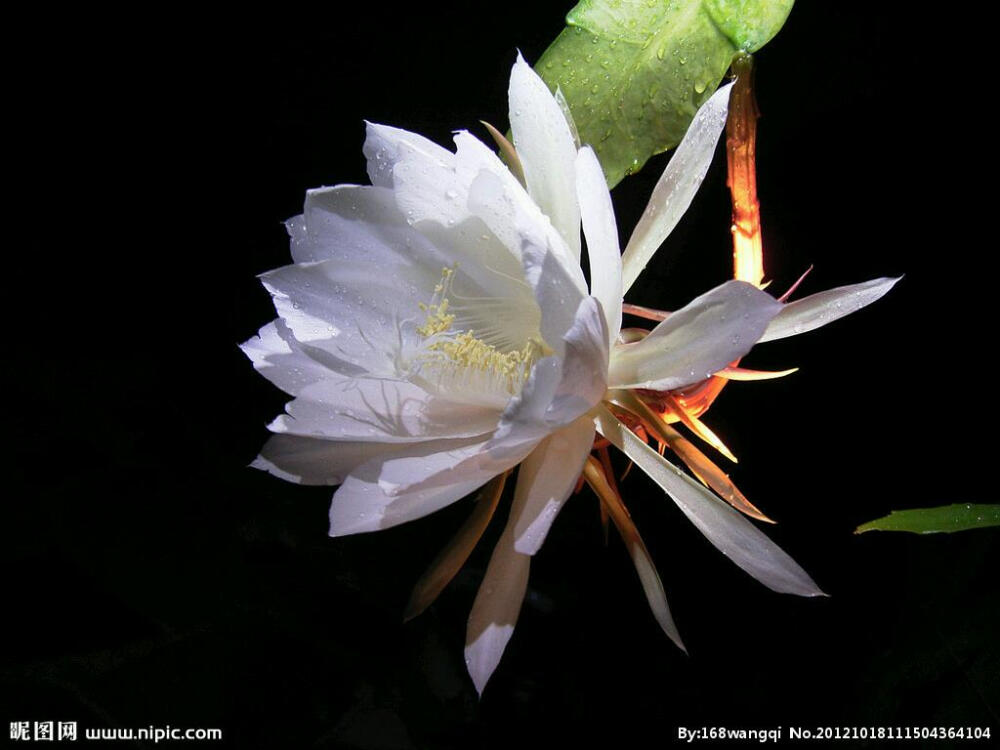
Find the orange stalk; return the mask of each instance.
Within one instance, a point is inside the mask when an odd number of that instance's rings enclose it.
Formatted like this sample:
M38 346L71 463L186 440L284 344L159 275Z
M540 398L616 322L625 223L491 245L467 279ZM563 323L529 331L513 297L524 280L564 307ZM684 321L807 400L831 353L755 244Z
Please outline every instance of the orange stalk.
M733 207L732 229L734 256L734 277L761 287L764 275L760 214L760 206L757 193L755 158L756 146L756 123L759 113L753 92L753 57L743 53L731 64L737 80L731 91L726 131L728 174L727 183L731 191Z

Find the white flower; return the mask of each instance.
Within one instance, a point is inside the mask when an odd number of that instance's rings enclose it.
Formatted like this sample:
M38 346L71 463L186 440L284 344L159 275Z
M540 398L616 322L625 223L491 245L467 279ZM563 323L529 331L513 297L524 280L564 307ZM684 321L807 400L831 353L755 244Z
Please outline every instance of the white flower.
M746 512L719 470L658 418L648 393L683 394L745 355L755 342L816 327L877 298L892 284L886 279L784 305L748 283L729 281L673 313L642 339L621 333L623 295L683 213L703 178L725 120L728 90L721 90L703 107L660 181L624 255L620 251L611 199L597 157L589 146L578 147L571 121L540 79L519 56L510 79L510 116L517 176L486 146L465 131L456 134L454 154L411 132L370 124L364 149L372 186L342 185L308 191L303 214L288 221L293 264L261 275L280 316L242 346L258 370L294 398L270 427L274 433L253 465L291 482L338 485L330 506L330 535L375 531L415 519L449 505L521 463L510 517L493 554L470 617L466 653L471 676L480 692L495 668L514 627L526 588L529 565L582 472L601 493L590 459L596 429L656 480L700 530L738 565L774 590L809 595L821 593L805 572L740 514L674 467L625 426L657 431L651 437L669 443L708 485ZM629 545L654 612L664 630L680 645L657 574L624 510L602 494ZM502 484L494 481L483 510L441 563L442 570L461 563L488 520ZM582 223L593 279L589 290L580 265Z

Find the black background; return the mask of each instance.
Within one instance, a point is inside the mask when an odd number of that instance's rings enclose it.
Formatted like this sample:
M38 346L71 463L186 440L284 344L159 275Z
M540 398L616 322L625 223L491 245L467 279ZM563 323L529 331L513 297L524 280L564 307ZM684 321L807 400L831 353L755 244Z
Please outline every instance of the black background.
M254 274L289 262L282 220L298 211L306 187L364 180L363 119L403 126L447 144L452 129L466 127L485 138L479 119L506 126L506 82L517 48L534 61L560 29L569 3L509 2L495 5L370 3L326 14L288 5L225 16L156 8L130 14L54 14L10 28L8 177L3 378L7 406L2 537L8 634L2 641L1 720L77 720L81 726L221 726L231 747L433 748L528 747L547 739L669 744L680 726L990 726L1000 734L998 533L987 530L951 536L851 535L855 525L899 507L995 501L995 421L996 123L987 20L964 18L959 29L890 4L800 2L779 36L758 55L759 171L768 272L778 291L815 263L803 293L884 275L907 275L882 302L828 328L755 350L748 366L803 368L788 379L730 386L706 418L742 460L732 474L750 499L781 523L768 531L832 597L812 601L771 593L723 558L638 471L625 481L626 500L659 568L690 657L679 652L655 626L621 541L602 542L595 499L585 492L568 503L534 564L527 601L507 652L480 702L464 671L464 621L498 529L491 530L462 573L424 616L404 626L400 616L414 580L466 515L464 504L383 533L331 540L326 535L329 489L296 487L247 468L285 398L255 372L236 347L274 314ZM631 301L671 309L730 274L725 162L719 157L689 214L633 290ZM614 191L622 234L633 225L665 160L662 156Z

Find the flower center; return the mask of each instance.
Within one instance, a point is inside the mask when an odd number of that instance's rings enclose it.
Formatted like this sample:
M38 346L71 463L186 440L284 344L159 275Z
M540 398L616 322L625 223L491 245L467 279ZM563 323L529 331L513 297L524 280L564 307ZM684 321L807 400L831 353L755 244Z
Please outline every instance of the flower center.
M419 305L426 318L416 330L422 339L420 349L412 361L411 377L427 390L445 395L452 400L503 408L511 397L519 394L536 360L552 352L537 334L523 337L524 324L508 300L461 297L454 294L452 287L456 268L443 268L440 282L436 285L430 303ZM472 328L477 323L483 323L483 328Z

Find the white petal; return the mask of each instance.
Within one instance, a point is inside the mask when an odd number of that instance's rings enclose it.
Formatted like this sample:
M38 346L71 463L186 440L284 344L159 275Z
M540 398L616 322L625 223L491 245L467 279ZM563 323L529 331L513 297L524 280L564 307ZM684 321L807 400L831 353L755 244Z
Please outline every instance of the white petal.
M462 184L452 165L438 166L416 161L401 161L395 167L393 172L397 205L410 222L432 221L445 226L454 226L471 217L466 205L468 186Z
M423 490L417 490L390 496L380 490L372 480L363 476L357 479L353 472L335 493L331 503L329 536L335 537L381 530L425 516L465 497L491 478L485 477ZM363 465L354 471L364 471Z
M340 377L337 372L310 355L294 338L283 321L278 319L262 327L257 336L253 337L239 347L248 356L257 371L288 394L296 395L309 385L334 377Z
M451 442L452 446L396 455L379 467L378 484L389 495L398 496L402 494L436 488L478 477L480 485L501 472L512 468L525 458L534 448L536 443L524 444L514 450L506 452L490 451L486 436L481 436L477 442L454 447L455 441L435 441L441 444Z
M564 347L563 338L573 323L580 304L587 295L581 291L556 254L546 246L528 242L522 246L525 278L533 290L540 312L539 330L544 341L559 357L563 357Z
M662 488L714 546L749 574L774 591L809 596L824 595L801 567L739 513L664 459L644 442L627 429L605 407L600 407L596 421L599 432L620 449Z
M368 161L367 168L369 176L373 185L384 187L393 187L393 170L396 164L405 160L420 161L430 166L450 166L454 157L450 152L422 136L400 129L378 124L367 123L367 136L363 149L364 154Z
M426 315L419 306L429 302L445 268L455 269L451 281L452 312L457 312L460 297L463 316L456 324L476 330L499 327L509 339L520 342L537 333L541 314L530 287L524 282L520 256L514 258L479 219L468 214L463 222L450 228L427 220L411 227L397 208L392 191L381 187L338 186L309 191L303 215L288 222L296 265L273 271L261 277L275 296L275 305L310 355L325 354L324 364L344 374L370 373L384 378L400 374L397 360L401 351L417 344L413 331Z
M495 547L485 574L472 607L467 628L465 654L466 665L477 690L481 694L498 663L515 627L527 587L531 557L516 551L514 547L513 520L508 520L505 530Z
M511 400L504 412L490 445L491 450L501 453L513 447L539 440L547 434L574 421L598 403L606 391L607 342L604 321L598 302L592 297L586 297L580 303L573 324L565 336L563 343L564 358L546 357L536 363L520 394Z
M579 150L577 158L577 190L590 263L591 295L600 300L607 322L609 343L616 340L621 327L623 294L622 279L622 261L613 205L604 175L596 155L588 145Z
M419 266L437 282L440 277L442 267L458 265L463 273L478 271L474 282L495 294L510 292L516 285L501 277L503 273L520 275L520 256L512 257L480 221L464 213L465 224L447 232L413 226L399 209L394 191L383 187L340 185L307 191L303 214L288 221L293 261L300 263L330 260L368 263L375 273L410 276L412 266ZM490 267L501 274L481 268L488 259ZM495 160L495 155L481 146ZM466 178L470 183L474 175Z
M379 379L331 377L306 387L299 392L299 397L286 405L287 414L278 417L269 427L276 432L343 440L387 442L414 442L438 438L468 437L492 432L498 424L501 411L456 402L429 394L419 387L408 382Z
M532 370L520 393L511 399L501 417L498 427L488 448L495 454L500 455L513 451L520 450L523 445L536 443L547 435L552 429L546 420L547 412L552 403L562 378L562 367L558 357L550 356L537 361Z
M336 259L343 260L365 259L374 264L394 266L411 264L409 245L420 239L398 211L392 191L383 187L336 185L307 191L302 215L289 220L286 224L291 237L291 252L293 260L298 263ZM424 247L417 254L435 252L433 247Z
M628 290L662 243L672 231L692 201L708 170L727 117L729 96L732 83L719 88L698 111L658 182L643 215L634 230L623 255L624 291Z
M659 390L672 390L701 380L746 354L758 340L769 322L781 309L781 304L768 294L745 282L729 281L699 297L677 312L672 313L640 342L616 346L612 351L608 379L612 388L649 388Z
M369 442L343 442L288 435L274 435L265 444L251 466L268 472L284 480L307 485L338 485L355 468L368 460L378 456L386 456L398 450L400 446Z
M470 265L465 255L470 254L475 265L484 270L486 265L497 270L493 280L503 278L504 274L521 277L519 244L504 244L505 236L493 233L470 211L469 202L470 187L480 172L485 171L495 176L512 195L520 195L525 208L533 210L538 224L543 218L539 209L533 205L518 181L492 150L463 130L455 135L457 150L454 154L423 139L415 148L407 138L413 135L381 126L369 125L369 140L395 143L395 150L384 148L395 155L390 159L392 195L400 216L424 234L440 236L440 232L427 231L427 225L461 232L464 236L459 240L448 242L444 248L459 256L453 259L461 267ZM483 283L480 273L476 279Z
M576 149L581 148L581 142L578 131L567 100L558 85L554 94L557 103L560 108L568 126Z
M582 471L583 465L593 445L594 427L592 418L583 417L542 441L520 466L511 516L514 521L515 548L519 553L533 555L539 550L556 516L574 489Z
M580 257L580 211L575 190L575 169L576 149L572 132L562 110L544 82L519 55L512 70L509 89L510 121L513 140L522 164L529 194L551 220L578 262Z
M852 313L878 300L892 288L900 278L881 278L824 291L784 305L778 315L771 321L760 340L762 342L775 340L813 330Z
M469 209L472 214L480 218L497 238L515 257L522 257L526 245L532 245L552 254L563 268L563 273L573 284L580 294L586 294L586 285L578 257L574 255L561 235L512 175L508 172L499 175L490 169L482 169L472 182L469 191Z
M531 201L517 180L493 151L466 131L455 133L456 154L435 145L413 148L405 141L397 148L395 157L391 161L391 176L392 196L400 216L423 233L422 224L432 224L447 229L456 228L469 223L475 218L469 207L470 187L480 172L486 171L495 176L511 195L518 195L523 210L533 211L538 224L543 218L541 212ZM518 243L503 243L506 237L501 234L493 235L480 219L464 230L472 241L450 243L456 251L468 250L477 259L489 258L491 266L503 273L512 270L519 277L520 253ZM407 132L369 125L369 140L376 136L385 140L390 136L408 136Z
M330 535L335 536L379 530L422 517L463 497L509 466L493 470L479 468L475 458L483 449L483 441L455 440L440 440L406 445L388 455L374 458L354 468L334 495L330 510Z
M466 495L498 474L511 468L525 458L538 442L527 441L508 451L491 451L487 435L476 438L459 440L435 440L403 445L389 455L368 461L353 469L334 496L330 511L330 536L337 536L386 528L424 516Z
M261 281L272 295L275 308L299 342L321 350L338 360L343 360L373 375L393 377L397 375L396 361L401 347L417 344L414 326L404 327L401 323L420 314L419 304L425 301L439 279L415 265L408 274L390 275L377 272L377 267L363 260L329 260L317 263L291 265L262 274Z
M602 399L607 389L608 351L605 318L600 308L600 303L593 297L586 297L579 304L572 325L564 336L564 352L561 368L561 378L551 404L546 411L546 421L552 428L567 424L588 411Z
M355 265L365 263L373 275L396 276L405 279L418 275L422 284L432 280L431 288L422 289L421 296L428 296L440 279L443 267L458 266L458 276L469 276L465 291L478 296L499 296L520 294L524 299L523 285L511 280L510 276L521 277L520 256L514 257L491 235L483 223L466 212L464 222L447 231L436 222L420 227L411 226L397 206L397 197L392 190L381 187L341 185L308 191L303 214L288 221L293 261L301 264L333 260Z

